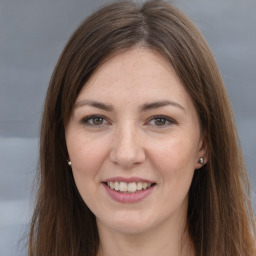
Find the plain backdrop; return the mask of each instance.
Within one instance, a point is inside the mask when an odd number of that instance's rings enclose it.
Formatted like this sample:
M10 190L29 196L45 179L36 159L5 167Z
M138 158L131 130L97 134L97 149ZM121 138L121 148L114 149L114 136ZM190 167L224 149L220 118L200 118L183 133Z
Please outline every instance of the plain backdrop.
M28 230L28 225L32 210L34 196L33 183L37 166L38 150L38 138L43 102L52 71L65 44L74 30L88 14L95 10L102 4L109 1L89 0L0 0L0 256L17 256L26 254L26 249L22 250L26 239L22 239ZM172 2L177 6L193 20L202 32L211 47L224 79L233 107L239 133L252 186L252 196L255 209L255 201L256 175L255 171L256 143L256 17L256 0L177 0Z

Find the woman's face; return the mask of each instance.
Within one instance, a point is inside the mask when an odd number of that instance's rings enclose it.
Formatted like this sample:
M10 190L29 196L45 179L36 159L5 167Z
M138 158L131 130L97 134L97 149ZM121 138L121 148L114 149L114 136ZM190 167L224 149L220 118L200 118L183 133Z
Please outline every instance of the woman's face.
M181 225L185 222L188 202L188 194L195 168L200 168L199 157L205 157L205 153L197 113L190 97L168 61L154 51L144 48L135 48L119 54L113 57L94 73L77 98L73 113L66 128L66 142L76 185L85 203L96 216L98 227L129 234L152 231L161 226L167 227L177 223Z

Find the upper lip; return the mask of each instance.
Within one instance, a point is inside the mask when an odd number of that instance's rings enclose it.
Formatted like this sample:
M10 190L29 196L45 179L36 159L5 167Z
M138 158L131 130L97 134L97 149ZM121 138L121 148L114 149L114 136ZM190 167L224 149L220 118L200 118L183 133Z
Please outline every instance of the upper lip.
M103 182L112 182L110 181L115 182L115 181L119 182L124 182L129 183L136 182L134 183L140 182L155 183L154 181L138 177L123 177L117 176L119 177L114 177L103 180Z

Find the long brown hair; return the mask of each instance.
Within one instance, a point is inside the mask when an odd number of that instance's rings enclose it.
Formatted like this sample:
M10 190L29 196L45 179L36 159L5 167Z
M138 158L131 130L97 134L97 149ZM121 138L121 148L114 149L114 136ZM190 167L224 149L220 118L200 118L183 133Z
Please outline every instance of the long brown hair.
M110 4L100 9L85 20L73 34L62 53L53 73L48 90L45 103L41 131L39 187L36 206L31 225L29 244L29 256L76 256L80 255L93 256L97 254L99 239L95 218L81 198L78 192L70 169L67 163L68 156L65 139L65 125L69 120L74 104L79 93L95 70L109 57L117 53L138 45L156 50L168 59L175 70L193 101L199 116L206 140L208 151L208 162L199 170L195 171L189 194L188 219L188 230L195 247L197 256L255 256L256 251L255 246L255 216L252 209L249 196L250 192L249 184L237 134L230 104L217 66L207 44L197 29L188 18L173 6L163 1L149 1L140 6L131 1L123 1Z

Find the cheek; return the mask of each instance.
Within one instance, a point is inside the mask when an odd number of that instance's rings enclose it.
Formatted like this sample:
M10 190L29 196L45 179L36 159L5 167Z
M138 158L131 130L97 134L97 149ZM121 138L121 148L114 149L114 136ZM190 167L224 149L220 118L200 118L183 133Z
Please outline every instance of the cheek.
M196 149L193 143L189 143L187 139L178 140L180 139L175 139L166 141L160 145L160 144L155 143L155 146L151 148L151 153L155 168L158 170L165 180L171 180L172 182L176 181L177 183L188 182L193 175L195 168L194 164L195 162Z
M194 149L189 144L180 140L169 140L168 143L160 145L155 143L155 147L151 151L152 158L152 162L154 169L157 174L159 178L159 187L161 195L161 200L160 202L163 208L163 213L169 214L173 214L175 212L179 212L179 215L186 212L187 210L188 194L191 184L194 173L194 161L193 163Z
M90 140L81 136L77 139L74 135L71 141L67 139L67 146L70 159L71 159L73 172L74 172L74 176L95 176L98 172L102 163L106 157L107 153L106 144L102 140L100 141L94 140Z
M78 138L72 135L72 140L67 140L67 145L69 156L71 160L72 164L72 170L76 186L83 200L90 209L94 207L94 199L97 192L97 188L96 184L100 182L99 174L106 155L107 150L103 142L97 142L97 140L90 140L81 136Z

